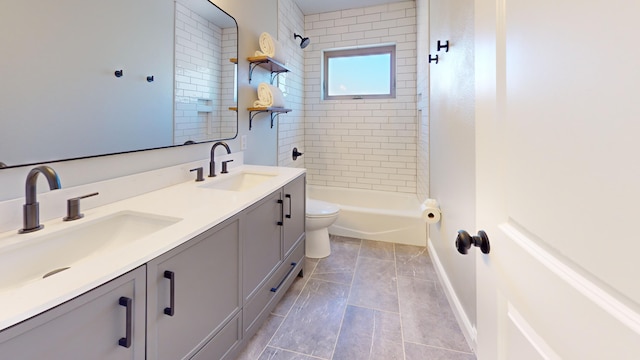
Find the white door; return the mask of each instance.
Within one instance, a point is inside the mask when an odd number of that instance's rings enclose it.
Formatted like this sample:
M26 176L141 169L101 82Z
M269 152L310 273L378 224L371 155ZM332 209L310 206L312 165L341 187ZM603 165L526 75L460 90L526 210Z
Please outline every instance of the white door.
M624 0L475 0L476 60L476 135L477 227L487 231L492 250L487 256L475 249L478 293L477 330L478 359L640 359L640 239L639 232L640 175L640 51L638 47L640 2ZM467 229L473 235L477 229Z

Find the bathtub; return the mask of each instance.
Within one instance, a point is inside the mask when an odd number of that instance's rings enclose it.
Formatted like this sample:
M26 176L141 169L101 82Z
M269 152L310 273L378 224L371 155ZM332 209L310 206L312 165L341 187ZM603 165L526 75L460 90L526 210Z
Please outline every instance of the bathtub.
M421 215L420 204L416 195L390 192L311 185L307 185L307 197L337 204L340 208L340 213L337 220L329 229L329 234L365 239L421 246L426 246L427 235L426 231L427 225Z

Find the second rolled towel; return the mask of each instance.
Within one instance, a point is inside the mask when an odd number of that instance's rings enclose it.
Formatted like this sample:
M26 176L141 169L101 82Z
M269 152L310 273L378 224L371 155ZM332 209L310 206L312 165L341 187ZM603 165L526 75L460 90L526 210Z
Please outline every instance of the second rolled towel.
M258 100L254 101L253 107L285 107L285 103L284 96L281 90L277 87L264 82L259 84L257 90Z

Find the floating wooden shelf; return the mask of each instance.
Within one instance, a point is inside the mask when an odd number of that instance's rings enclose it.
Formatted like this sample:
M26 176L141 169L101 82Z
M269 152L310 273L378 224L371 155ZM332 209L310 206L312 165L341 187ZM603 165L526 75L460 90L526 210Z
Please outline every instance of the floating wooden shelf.
M228 109L232 111L237 111L238 109L238 107L229 107Z
M279 107L250 107L246 109L251 113L249 119L250 123L249 131L252 127L252 121L255 116L260 113L264 113L265 112L270 113L271 119L271 128L273 128L275 115L276 116L282 113L287 113L293 110Z
M230 62L236 64L238 63L238 59L236 58L230 58Z
M254 69L259 66L271 72L271 76L270 83L273 84L274 78L281 73L288 72L290 71L285 65L270 57L266 56L256 56L252 57L248 57L247 59L249 62L250 69L249 70L249 83L252 79L252 74Z

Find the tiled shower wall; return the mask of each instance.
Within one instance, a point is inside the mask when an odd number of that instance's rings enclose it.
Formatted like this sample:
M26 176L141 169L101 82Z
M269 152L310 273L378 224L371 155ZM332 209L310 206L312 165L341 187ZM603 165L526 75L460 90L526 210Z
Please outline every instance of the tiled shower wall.
M311 45L305 49L304 93L305 115L305 164L308 171L308 183L320 185L413 193L417 192L417 175L418 127L416 104L416 10L414 0L371 7L309 15L305 16L305 36L311 37ZM396 99L334 100L321 100L321 62L322 50L389 43L396 43L397 65ZM281 18L280 22L288 20Z
M417 193L418 197L421 202L429 197L429 138L430 134L429 129L429 65L428 59L430 50L429 25L429 0L416 0L417 38L417 58L418 62L417 71L417 99L419 131L418 136L417 171Z
M236 28L222 29L179 3L176 3L176 42L175 46L176 60L176 73L174 143L181 144L188 140L199 141L215 138L229 138L236 134L236 113L229 110L229 106L234 106L234 89L227 84L233 84L234 66L228 59L237 56L235 39Z
M304 143L305 137L304 130L304 113L305 109L304 102L304 57L306 49L300 49L298 40L294 39L294 33L300 34L304 32L304 16L294 0L278 0L278 41L286 53L286 65L291 71L278 76L279 88L283 91L287 107L293 110L288 113L279 115L278 124L278 166L304 167L307 156L299 157L295 162L292 158L292 147L297 147L300 152L304 152Z

